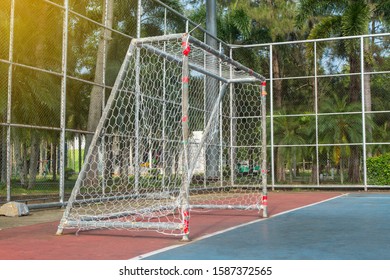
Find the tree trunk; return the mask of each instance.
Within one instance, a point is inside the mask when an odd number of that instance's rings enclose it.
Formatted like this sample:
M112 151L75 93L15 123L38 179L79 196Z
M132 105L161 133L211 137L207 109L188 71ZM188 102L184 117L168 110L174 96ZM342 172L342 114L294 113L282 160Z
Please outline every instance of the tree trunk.
M360 159L359 146L352 146L351 149L351 153L349 161L349 165L348 176L351 183L359 183L360 179Z
M78 155L78 170L79 174L81 172L82 162L83 158L84 158L82 154L82 138L81 140L82 135L80 134L78 134L78 152L79 150Z
M365 74L364 77L364 95L365 101L364 99L365 112L371 112L372 108L371 86L371 75L369 74ZM366 59L365 60L364 71L367 72L371 72L372 70L371 58L372 56L370 51L370 47L369 40L368 37L365 41L364 47L364 51ZM372 136L372 131L371 122L366 122L366 142L372 142L373 137ZM372 155L371 149L367 149L367 157L371 157ZM371 118L371 114L367 114L364 116L368 119Z
M26 147L25 143L21 144L20 141L18 137L16 137L15 140L14 145L17 173L19 173L20 182L22 186L26 186L27 182L27 164Z
M76 140L74 137L73 142L73 154L72 158L73 160L72 164L72 168L76 173Z
M6 182L7 172L7 140L6 134L7 136L7 131L6 127L1 127L0 130L0 183L4 183Z
M360 158L359 147L355 146L351 146L351 152L350 159L348 167L348 178L351 183L358 183L360 178L359 165ZM356 75L352 75L350 78L350 85L349 89L350 97L350 102L354 103L359 102L361 94L360 77ZM355 73L359 72L360 62L356 55L352 54L350 57L350 72Z
M45 174L46 160L47 149L47 145L46 141L42 141L40 145L41 146L40 150L39 163L39 173L40 175L44 175Z
M344 170L343 163L344 165L343 157L340 157L340 163L339 161L340 167L340 183L343 184L344 184Z
M113 136L106 136L105 138L106 146L105 144L104 169L104 177L106 181L112 179L113 167Z
M57 146L56 144L52 144L51 147L52 161L51 159L52 175L52 180L55 181L57 180Z
M292 184L293 180L293 169L291 160L290 158L288 163L289 173L289 183Z
M280 110L282 107L282 82L283 81L279 80L280 76L280 69L278 52L274 49L273 48L272 57L273 80L273 100L270 102L273 102L275 111L276 110ZM285 177L284 158L282 153L279 148L275 150L277 154L276 171L276 177L278 182L284 182L286 178Z
M294 178L298 177L297 176L297 163L296 148L292 148L293 155L292 156L292 173Z
M29 174L28 189L32 189L35 185L36 181L36 177L38 170L39 150L39 140L36 134L35 133L31 133L31 138L30 155Z
M124 144L122 144L120 148L119 160L120 162L120 175L124 183L125 182L126 182L128 177L129 169L130 150L130 148L128 145Z
M94 83L101 85L104 84L105 59L107 52L108 48L108 44L111 39L111 31L113 19L113 0L108 0L107 11L105 8L103 12L103 17L102 21L105 23L107 28L102 28L102 30L97 52L96 65L95 72ZM91 132L95 132L100 119L102 113L104 92L104 88L100 86L94 85L91 92L90 99L89 113L88 117L87 130ZM86 151L88 151L93 136L91 134L87 134L86 139ZM105 15L107 12L107 21L105 21Z
M113 19L113 0L108 0L107 10L103 9L103 22L107 28L102 28L101 37L99 41L98 49L97 53L95 74L94 83L101 85L104 85L105 58L107 53L108 43L111 39L111 31ZM101 115L104 102L103 98L105 89L101 86L94 85L91 92L90 99L89 113L88 117L87 130L93 133L97 128ZM98 164L97 166L98 156L97 147L92 147L94 151L92 153L88 163L90 167L86 176L91 179L87 181L92 185L98 184ZM85 155L87 154L93 137L93 134L86 134L86 140ZM105 17L107 13L107 22Z
M311 175L311 183L313 184L317 184L317 178L318 180L317 173L317 169L318 167L314 158L313 158L312 162Z
M107 11L104 7L102 20L107 28L102 28L101 36L99 42L97 53L94 83L101 85L105 84L104 83L105 59L108 48L108 43L111 39L111 31L113 19L113 0L108 0ZM104 101L104 89L102 86L94 85L91 92L90 99L89 113L88 117L87 128L88 131L94 133L98 125L102 112ZM88 163L89 165L89 169L86 176L91 179L87 181L92 185L98 184L98 164L97 166L98 156L97 147L92 147L93 149ZM86 139L85 156L88 152L94 134L86 134ZM105 17L107 13L107 22Z
M282 107L282 82L283 81L279 80L280 76L280 72L279 57L278 53L274 48L272 54L272 59L273 79L273 98L274 106L275 110L280 110Z
M349 90L350 96L350 103L359 102L361 94L360 87L360 76L356 75L351 75L350 78ZM359 59L357 59L356 55L352 54L349 58L350 66L350 73L358 73L360 70L360 63Z
M285 171L284 162L284 155L283 151L279 148L277 148L276 153L277 157L276 166L276 178L277 182L282 183L286 181Z

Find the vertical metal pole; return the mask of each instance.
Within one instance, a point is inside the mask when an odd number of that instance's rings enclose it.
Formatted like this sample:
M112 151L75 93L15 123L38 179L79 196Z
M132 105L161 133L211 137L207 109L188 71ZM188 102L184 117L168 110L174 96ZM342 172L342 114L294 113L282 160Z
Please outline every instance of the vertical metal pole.
M222 108L223 110L223 100L221 100L220 105L220 111L219 116L220 114L219 123L220 121L219 127L220 127L219 131L219 135L220 155L219 162L220 168L220 185L222 188L224 183L223 174L223 116L222 112L223 114ZM220 65L219 68L220 68L219 71L220 76L222 76L222 65ZM219 43L219 51L222 52L222 45L223 44ZM222 84L221 80L219 83L219 88L221 88Z
M273 109L273 63L272 65L273 57L273 46L274 45L270 44L270 56L269 60L270 68L270 99L270 136L271 164L271 178L272 190L274 190L275 182L275 168L274 149L274 127L273 118L274 114Z
M268 205L267 182L267 147L266 114L266 82L264 81L261 85L261 112L262 140L261 138L262 146L262 162L261 166L262 184L262 199L261 204L262 202L263 217L266 218L268 217Z
M11 125L10 127L11 121L11 117L12 95L12 84L13 80L12 77L13 55L14 26L15 4L14 0L11 1L10 22L10 28L9 51L9 61L10 63L8 69L8 75L7 108L7 137L6 141L7 149L6 153L7 161L6 181L7 191L7 202L11 201L11 175L12 170L11 165L12 162L11 157Z
M111 11L109 11L109 6L108 1L111 1L109 0L105 0L104 3L104 10L103 8L104 16L103 14L104 19L103 26L104 24L103 31L103 44L102 67L103 68L102 75L102 97L103 95L102 102L102 112L104 111L105 103L105 94L106 66L107 52L106 54L107 46L107 42L108 38L107 33L108 20L108 16ZM106 177L105 179L108 157L107 159L106 148L106 138L104 135L102 138L102 142L101 146L102 148L103 162L102 175L101 173L102 179L102 193L105 194L106 184Z
M206 0L206 25L208 33L216 37L217 33L217 26L216 7L216 1L214 0ZM209 42L207 43L211 43L211 41L215 41L215 39L211 38L209 38ZM217 47L216 42L213 43L213 44L214 49L215 48Z
M189 129L189 67L188 56L190 51L190 47L188 41L188 34L185 34L182 39L183 62L182 67L182 120L181 118L182 125L183 149L184 153L183 170L183 177L181 195L181 208L183 220L183 231L184 235L183 236L182 241L189 241L189 221L190 217L189 212L190 209L189 204L189 185L191 179L189 175L189 156L188 151Z
M136 61L135 70L136 74L135 81L136 85L135 86L136 91L135 94L135 148L135 158L134 162L135 168L135 184L134 189L137 194L139 190L140 168L140 154L139 156L140 148L140 130L139 125L140 103L140 66L139 68L140 60L140 51L138 47L136 50ZM137 32L136 37L139 38L141 37L141 20L142 0L138 0L137 15Z
M315 117L315 127L316 155L316 171L315 169L316 175L316 183L318 187L320 185L319 166L319 141L318 128L319 124L318 117L318 88L317 67L317 43L315 40L314 45L314 91Z
M203 133L202 137L203 137L206 129L207 123L207 96L207 79L206 74L203 79L203 99L204 97L203 108L204 112L203 117L204 122L203 127ZM206 189L207 185L207 143L206 143L204 151L204 168L203 181L203 185ZM203 54L203 62L204 60L203 66L205 70L207 67L207 57L205 51ZM207 42L207 35L208 34L204 33L204 42Z
M218 121L219 117L217 117L214 126L214 130L213 135L210 139L210 145L206 149L206 175L208 179L216 179L220 176L218 162L219 164L219 154L220 152L218 148L219 142L218 140L219 136L218 130L220 129ZM206 35L206 44L214 49L218 49L218 43L215 38L217 35L216 4L216 0L206 0L206 27L209 35ZM218 81L211 77L206 77L206 84L207 90L206 101L207 115L206 122L210 117L210 112L216 99L218 96ZM208 66L210 69L210 71L215 73L218 69L217 68L217 59L211 55L209 58L210 62Z
M167 166L166 161L167 160L166 153L167 153L166 148L167 143L165 142L168 140L166 134L166 124L167 126L166 117L166 112L167 108L166 103L166 60L164 60L163 63L163 102L162 123L162 153L160 156L160 162L162 162L162 188L164 192L165 190L165 183L166 170ZM166 35L167 31L167 10L165 7L164 14L164 35ZM166 42L164 42L163 50L165 53L166 49ZM169 189L168 189L165 191L169 191Z
M236 152L236 140L235 136L237 132L236 129L236 113L234 99L233 101L234 95L233 89L234 85L230 83L229 88L230 94L229 98L230 114L229 112L230 122L230 178L231 176L230 181L231 186L234 186L235 176L235 172ZM231 79L233 73L233 69L231 65L230 67L230 77ZM230 58L232 59L233 57L232 48L230 48Z
M362 35L360 38L360 52L361 74L361 86L362 118L362 125L363 157L363 170L364 190L367 191L367 167L366 162L367 158L366 151L367 153L366 144L366 132L365 111L365 94L364 90L365 86L364 70L365 72L364 65L364 38Z
M61 90L61 121L60 126L61 124L60 143L60 185L60 203L64 204L64 196L65 168L64 170L65 164L65 152L66 130L66 93L67 71L67 53L68 31L68 13L69 5L68 0L64 0L64 16L63 21L62 56L62 67Z

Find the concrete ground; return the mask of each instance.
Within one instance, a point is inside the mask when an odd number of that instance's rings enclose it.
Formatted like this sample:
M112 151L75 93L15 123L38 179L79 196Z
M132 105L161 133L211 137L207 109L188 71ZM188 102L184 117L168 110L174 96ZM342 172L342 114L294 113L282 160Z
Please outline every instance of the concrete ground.
M10 228L25 226L56 221L59 221L62 217L64 209L56 208L51 209L37 210L30 210L30 214L26 216L16 217L12 217L0 216L0 230Z

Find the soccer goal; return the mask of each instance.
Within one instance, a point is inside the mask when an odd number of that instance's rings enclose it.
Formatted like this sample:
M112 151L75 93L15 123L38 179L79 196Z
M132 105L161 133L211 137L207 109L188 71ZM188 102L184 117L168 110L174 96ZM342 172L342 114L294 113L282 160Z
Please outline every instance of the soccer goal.
M64 229L75 228L79 230L106 229L151 230L165 234L182 236L184 241L189 239L190 212L223 209L255 210L267 218L266 151L265 78L239 63L188 34L175 34L132 40L91 143L81 170L56 233L61 235ZM234 180L238 177L237 158L245 154L244 138L250 138L255 146L248 154L260 166L255 184L239 184ZM248 116L240 108L243 98L253 107ZM249 129L251 134L245 134Z

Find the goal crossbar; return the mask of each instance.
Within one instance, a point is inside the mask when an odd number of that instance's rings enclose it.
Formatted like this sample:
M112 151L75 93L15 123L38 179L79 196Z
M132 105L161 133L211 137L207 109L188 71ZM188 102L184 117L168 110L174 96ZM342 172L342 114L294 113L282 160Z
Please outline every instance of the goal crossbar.
M168 41L171 40L180 40L185 36L188 43L203 50L206 53L218 59L217 62L214 62L215 65L207 65L207 63L195 63L191 61L189 63L190 68L206 75L211 76L225 83L241 83L257 81L262 82L266 80L265 77L249 68L234 60L217 50L202 42L194 37L187 34L171 34L169 35L157 36L137 39L133 39L132 43L137 46L141 45L145 48L162 56L169 60L175 61L181 65L183 61L182 56L177 56L178 52L170 53L165 50L160 49L153 46L152 43L164 40ZM223 66L226 70L220 70L220 66Z

